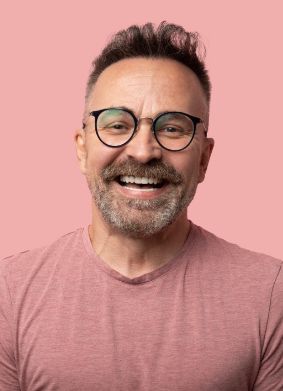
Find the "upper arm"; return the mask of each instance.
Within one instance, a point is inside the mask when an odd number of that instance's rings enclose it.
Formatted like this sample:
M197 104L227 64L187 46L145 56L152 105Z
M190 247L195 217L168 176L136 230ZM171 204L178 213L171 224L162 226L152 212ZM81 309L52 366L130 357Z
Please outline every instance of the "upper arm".
M262 351L261 365L254 386L254 391L283 391L283 272L282 265L275 281L270 302L269 315Z
M5 274L3 269L3 261L0 261L0 272L0 391L19 391L20 388L18 380L15 356L14 347L13 334L12 330L13 324L13 319L10 296Z

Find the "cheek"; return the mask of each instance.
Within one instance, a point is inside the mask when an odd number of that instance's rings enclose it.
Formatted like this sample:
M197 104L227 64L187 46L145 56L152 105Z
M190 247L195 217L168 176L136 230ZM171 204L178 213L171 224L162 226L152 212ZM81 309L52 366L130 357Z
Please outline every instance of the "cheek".
M118 157L119 153L120 152L116 149L110 148L106 146L102 145L91 145L93 146L89 146L88 151L86 162L86 168L88 173L98 173L103 169L107 167L110 164Z
M179 173L183 175L185 182L189 182L193 177L197 176L199 172L200 162L200 154L199 154L197 149L194 150L192 149L188 151L184 151L184 153L181 153L174 157L174 159L167 160L168 164L172 165Z

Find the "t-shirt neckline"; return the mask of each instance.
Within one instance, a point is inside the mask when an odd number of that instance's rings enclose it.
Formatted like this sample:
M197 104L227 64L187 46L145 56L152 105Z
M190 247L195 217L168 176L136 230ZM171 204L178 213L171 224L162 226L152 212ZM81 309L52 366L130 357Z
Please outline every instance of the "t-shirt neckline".
M96 254L95 250L92 245L89 235L88 229L88 225L83 227L82 236L85 249L88 255L95 264L105 273L112 278L131 285L142 284L147 283L154 280L168 272L169 270L174 268L181 264L184 259L184 255L188 253L191 249L194 244L197 230L195 225L190 220L191 228L187 238L183 246L173 258L164 265L161 266L155 270L134 278L130 278L124 275L112 268Z

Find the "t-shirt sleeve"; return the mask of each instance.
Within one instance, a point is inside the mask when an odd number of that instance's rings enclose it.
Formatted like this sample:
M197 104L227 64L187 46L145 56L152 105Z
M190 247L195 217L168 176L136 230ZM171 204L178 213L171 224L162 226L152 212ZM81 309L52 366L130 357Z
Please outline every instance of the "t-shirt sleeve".
M6 261L0 261L0 391L19 391L20 389L17 373L13 337L13 317L10 293L9 290L6 277L6 272L5 267Z
M262 355L261 364L254 387L254 391L283 391L283 269L282 264L274 284L270 301L269 315L262 350Z

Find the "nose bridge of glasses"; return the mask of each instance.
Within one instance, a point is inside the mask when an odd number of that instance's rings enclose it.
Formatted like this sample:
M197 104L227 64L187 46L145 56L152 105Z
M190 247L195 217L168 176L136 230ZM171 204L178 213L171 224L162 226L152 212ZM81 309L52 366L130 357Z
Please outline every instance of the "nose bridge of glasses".
M140 129L140 125L142 124L142 121L147 120L148 124L150 121L150 126L152 133L153 131L153 127L154 119L150 117L140 117L137 121L137 130Z
M162 155L162 146L158 142L153 127L154 119L150 117L139 117L136 121L136 127L131 139L131 143L129 145L128 153L137 160L141 162L145 163L152 159L160 159Z
M136 127L134 132L134 136L135 140L136 138L138 139L139 147L141 147L141 146L140 142L148 144L157 143L156 134L155 136L154 127L154 118L148 117L139 117L138 119L137 117Z

